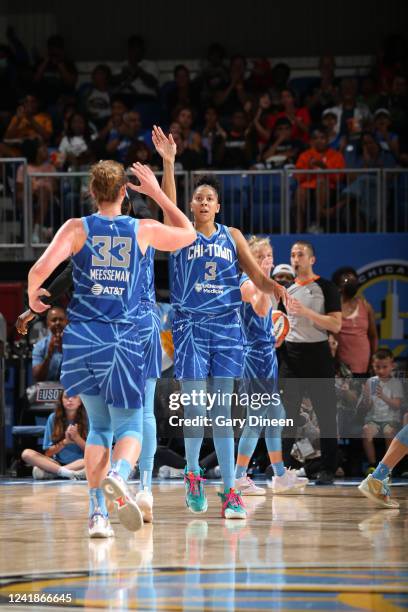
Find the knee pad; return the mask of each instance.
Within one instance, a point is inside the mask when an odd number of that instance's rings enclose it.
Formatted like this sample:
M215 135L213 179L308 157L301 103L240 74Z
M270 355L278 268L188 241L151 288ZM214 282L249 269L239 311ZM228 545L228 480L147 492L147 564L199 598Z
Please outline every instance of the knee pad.
M139 409L110 408L110 413L112 421L113 434L116 442L126 437L131 437L137 440L141 443L143 436L142 432L143 428L143 410Z

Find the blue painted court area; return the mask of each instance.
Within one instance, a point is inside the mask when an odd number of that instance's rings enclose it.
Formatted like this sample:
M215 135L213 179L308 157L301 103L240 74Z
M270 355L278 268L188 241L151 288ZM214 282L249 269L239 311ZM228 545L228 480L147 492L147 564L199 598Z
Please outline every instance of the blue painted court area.
M25 593L56 597L69 594L72 602L64 609L83 608L121 610L210 610L214 611L289 610L332 610L337 611L374 610L380 612L395 612L408 609L408 569L374 570L367 568L271 569L253 567L247 570L233 568L189 569L166 568L128 571L85 573L80 572L51 574L44 576L21 576L17 578L9 577L1 581L0 604L7 604L11 594Z

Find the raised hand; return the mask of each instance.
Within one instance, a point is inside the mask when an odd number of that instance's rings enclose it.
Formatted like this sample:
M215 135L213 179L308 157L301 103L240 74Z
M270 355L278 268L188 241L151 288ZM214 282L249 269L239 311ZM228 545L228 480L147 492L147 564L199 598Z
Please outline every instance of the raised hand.
M142 165L142 164L138 162L134 163L130 169L130 173L134 176L140 181L140 185L136 185L132 183L127 183L127 187L139 193L145 194L155 200L155 195L161 191L159 184L154 174L150 168L146 165Z
M50 297L50 293L46 289L42 288L35 289L31 294L29 292L29 303L30 309L37 313L42 313L49 309L51 305L47 305L42 302L40 298L44 296Z
M173 138L173 136L170 132L167 138L162 129L158 126L154 125L152 132L152 140L156 150L163 159L165 161L174 163L175 158L177 151L177 146Z

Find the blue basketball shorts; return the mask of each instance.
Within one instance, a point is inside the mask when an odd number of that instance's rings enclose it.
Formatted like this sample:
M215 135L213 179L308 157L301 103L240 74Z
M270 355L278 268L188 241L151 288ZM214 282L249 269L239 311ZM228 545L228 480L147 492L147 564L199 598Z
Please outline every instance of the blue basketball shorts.
M242 376L243 360L243 336L241 322L238 312L234 311L214 316L178 313L177 312L173 324L173 330L175 377L181 380L188 380L205 379L209 377L238 378Z
M135 325L90 321L88 322L72 322L65 328L63 336L63 359L61 377L61 381L66 391L69 396L81 394L92 395L100 395L105 399L106 405L116 408L133 409L142 408L144 402L145 374L143 349L140 341L138 327Z

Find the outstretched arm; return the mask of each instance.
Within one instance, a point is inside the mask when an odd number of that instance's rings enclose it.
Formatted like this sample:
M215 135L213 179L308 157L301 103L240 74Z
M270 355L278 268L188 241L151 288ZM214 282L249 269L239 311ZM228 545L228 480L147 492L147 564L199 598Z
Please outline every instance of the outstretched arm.
M287 297L286 289L271 279L266 277L253 256L247 242L241 232L236 228L229 228L232 236L236 244L239 262L242 268L246 273L257 289L266 294L274 295L277 301L281 299L286 305Z
M137 163L132 166L131 172L141 181L139 186L128 184L133 190L146 195L154 200L168 217L172 227L168 227L156 221L148 220L142 220L140 223L140 230L138 236L138 242L143 254L149 245L160 250L173 251L193 243L196 238L196 233L194 227L185 215L169 199L161 189L151 169L147 166Z
M40 299L42 295L49 295L48 291L41 288L43 283L57 267L62 262L80 249L85 241L86 237L81 220L79 219L69 219L57 232L49 246L30 270L28 277L28 287L29 305L32 310L40 314L51 307L43 303Z
M174 169L175 158L177 150L177 146L171 133L167 137L159 126L154 125L152 132L152 140L158 154L162 157L163 163L163 168L162 189L169 199L175 204L177 204L177 196Z

